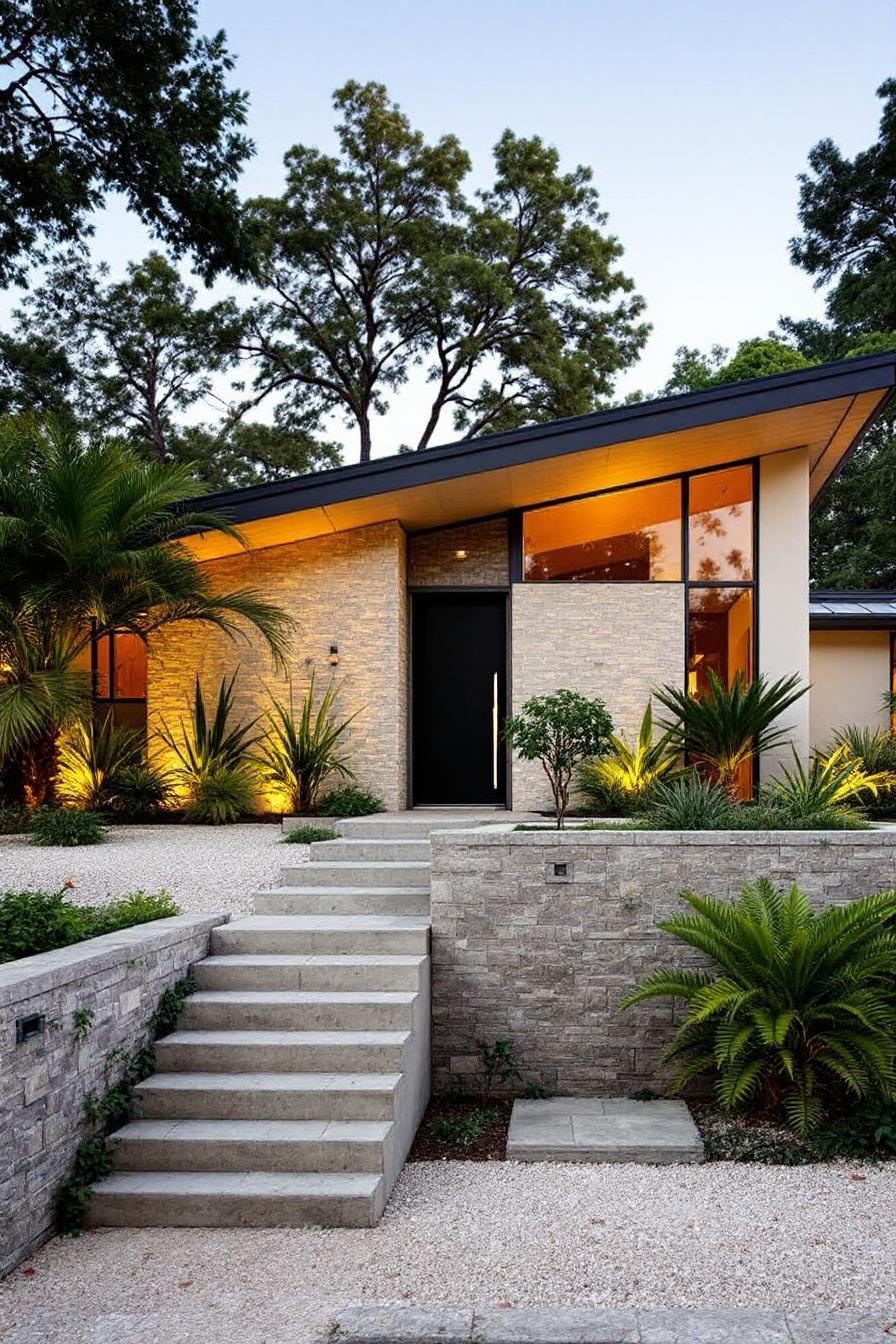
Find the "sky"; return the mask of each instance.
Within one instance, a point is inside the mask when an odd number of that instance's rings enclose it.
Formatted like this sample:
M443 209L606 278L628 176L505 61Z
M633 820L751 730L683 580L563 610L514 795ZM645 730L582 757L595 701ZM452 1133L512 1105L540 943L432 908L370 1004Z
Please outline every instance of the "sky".
M376 0L200 0L199 17L205 30L224 28L237 63L233 79L251 95L248 131L258 148L240 184L247 195L282 191L282 154L296 141L334 149L332 91L348 79L381 81L427 138L455 132L473 158L470 188L489 184L491 148L506 126L521 135L537 134L558 147L563 167L590 165L609 225L626 250L622 265L645 298L653 332L639 364L617 381L617 393L658 390L666 381L677 346L728 345L769 331L781 315L812 316L823 312L823 297L789 261L787 241L797 230L798 176L814 143L829 136L850 156L876 139L880 105L874 90L896 70L896 6L892 0L751 0L481 0ZM114 204L99 221L93 250L117 272L148 247L140 224ZM419 379L394 398L385 420L375 427L375 454L394 452L401 442L413 440L428 396ZM346 443L346 461L358 457L353 433L337 420L332 431ZM451 425L442 423L436 441L451 440Z

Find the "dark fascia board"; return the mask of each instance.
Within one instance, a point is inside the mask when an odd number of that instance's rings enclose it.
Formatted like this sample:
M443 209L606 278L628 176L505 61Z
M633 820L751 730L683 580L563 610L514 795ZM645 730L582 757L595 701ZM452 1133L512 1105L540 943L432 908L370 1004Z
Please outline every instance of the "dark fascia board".
M193 507L223 511L238 523L476 474L539 460L723 422L896 386L896 350L659 399L427 449L255 486L212 494L193 502Z
M891 611L876 613L870 611L866 613L841 613L833 612L810 614L810 628L821 630L896 629L896 615ZM896 603L896 591L884 590L830 590L810 589L809 602L846 602L873 606L878 603Z

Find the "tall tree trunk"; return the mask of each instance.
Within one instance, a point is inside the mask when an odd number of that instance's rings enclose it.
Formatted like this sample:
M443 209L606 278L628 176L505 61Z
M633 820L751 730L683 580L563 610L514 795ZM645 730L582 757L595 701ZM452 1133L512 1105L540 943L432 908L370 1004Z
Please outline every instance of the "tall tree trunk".
M359 417L360 441L361 439L360 461L365 462L369 461L371 457L372 441L371 430L368 412L364 412Z
M58 801L57 791L59 768L59 728L55 725L49 725L34 739L23 754L22 761L23 789L25 801L29 807L46 806L55 806Z
M10 752L4 759L0 768L0 806L5 805L13 807L22 806L25 800L24 787L24 778L22 756L20 752L14 753Z

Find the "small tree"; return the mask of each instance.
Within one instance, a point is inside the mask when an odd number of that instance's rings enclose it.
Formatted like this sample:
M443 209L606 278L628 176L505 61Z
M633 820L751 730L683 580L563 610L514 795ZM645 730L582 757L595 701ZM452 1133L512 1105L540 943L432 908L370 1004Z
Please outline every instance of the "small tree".
M561 689L551 694L531 698L525 702L519 714L508 719L504 731L507 740L521 759L540 762L549 781L553 797L557 828L562 828L569 801L570 782L576 766L587 757L600 756L606 749L614 725L602 700L589 698L568 689Z

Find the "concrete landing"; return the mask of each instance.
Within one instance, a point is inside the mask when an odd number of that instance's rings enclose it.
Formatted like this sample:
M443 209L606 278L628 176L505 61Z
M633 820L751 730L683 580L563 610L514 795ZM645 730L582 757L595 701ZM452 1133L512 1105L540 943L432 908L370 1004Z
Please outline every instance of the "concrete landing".
M680 1100L635 1101L618 1098L552 1098L544 1100L518 1100L514 1102L507 1143L507 1159L521 1162L570 1162L593 1163L618 1162L653 1164L695 1163L703 1161L703 1144L686 1104Z

